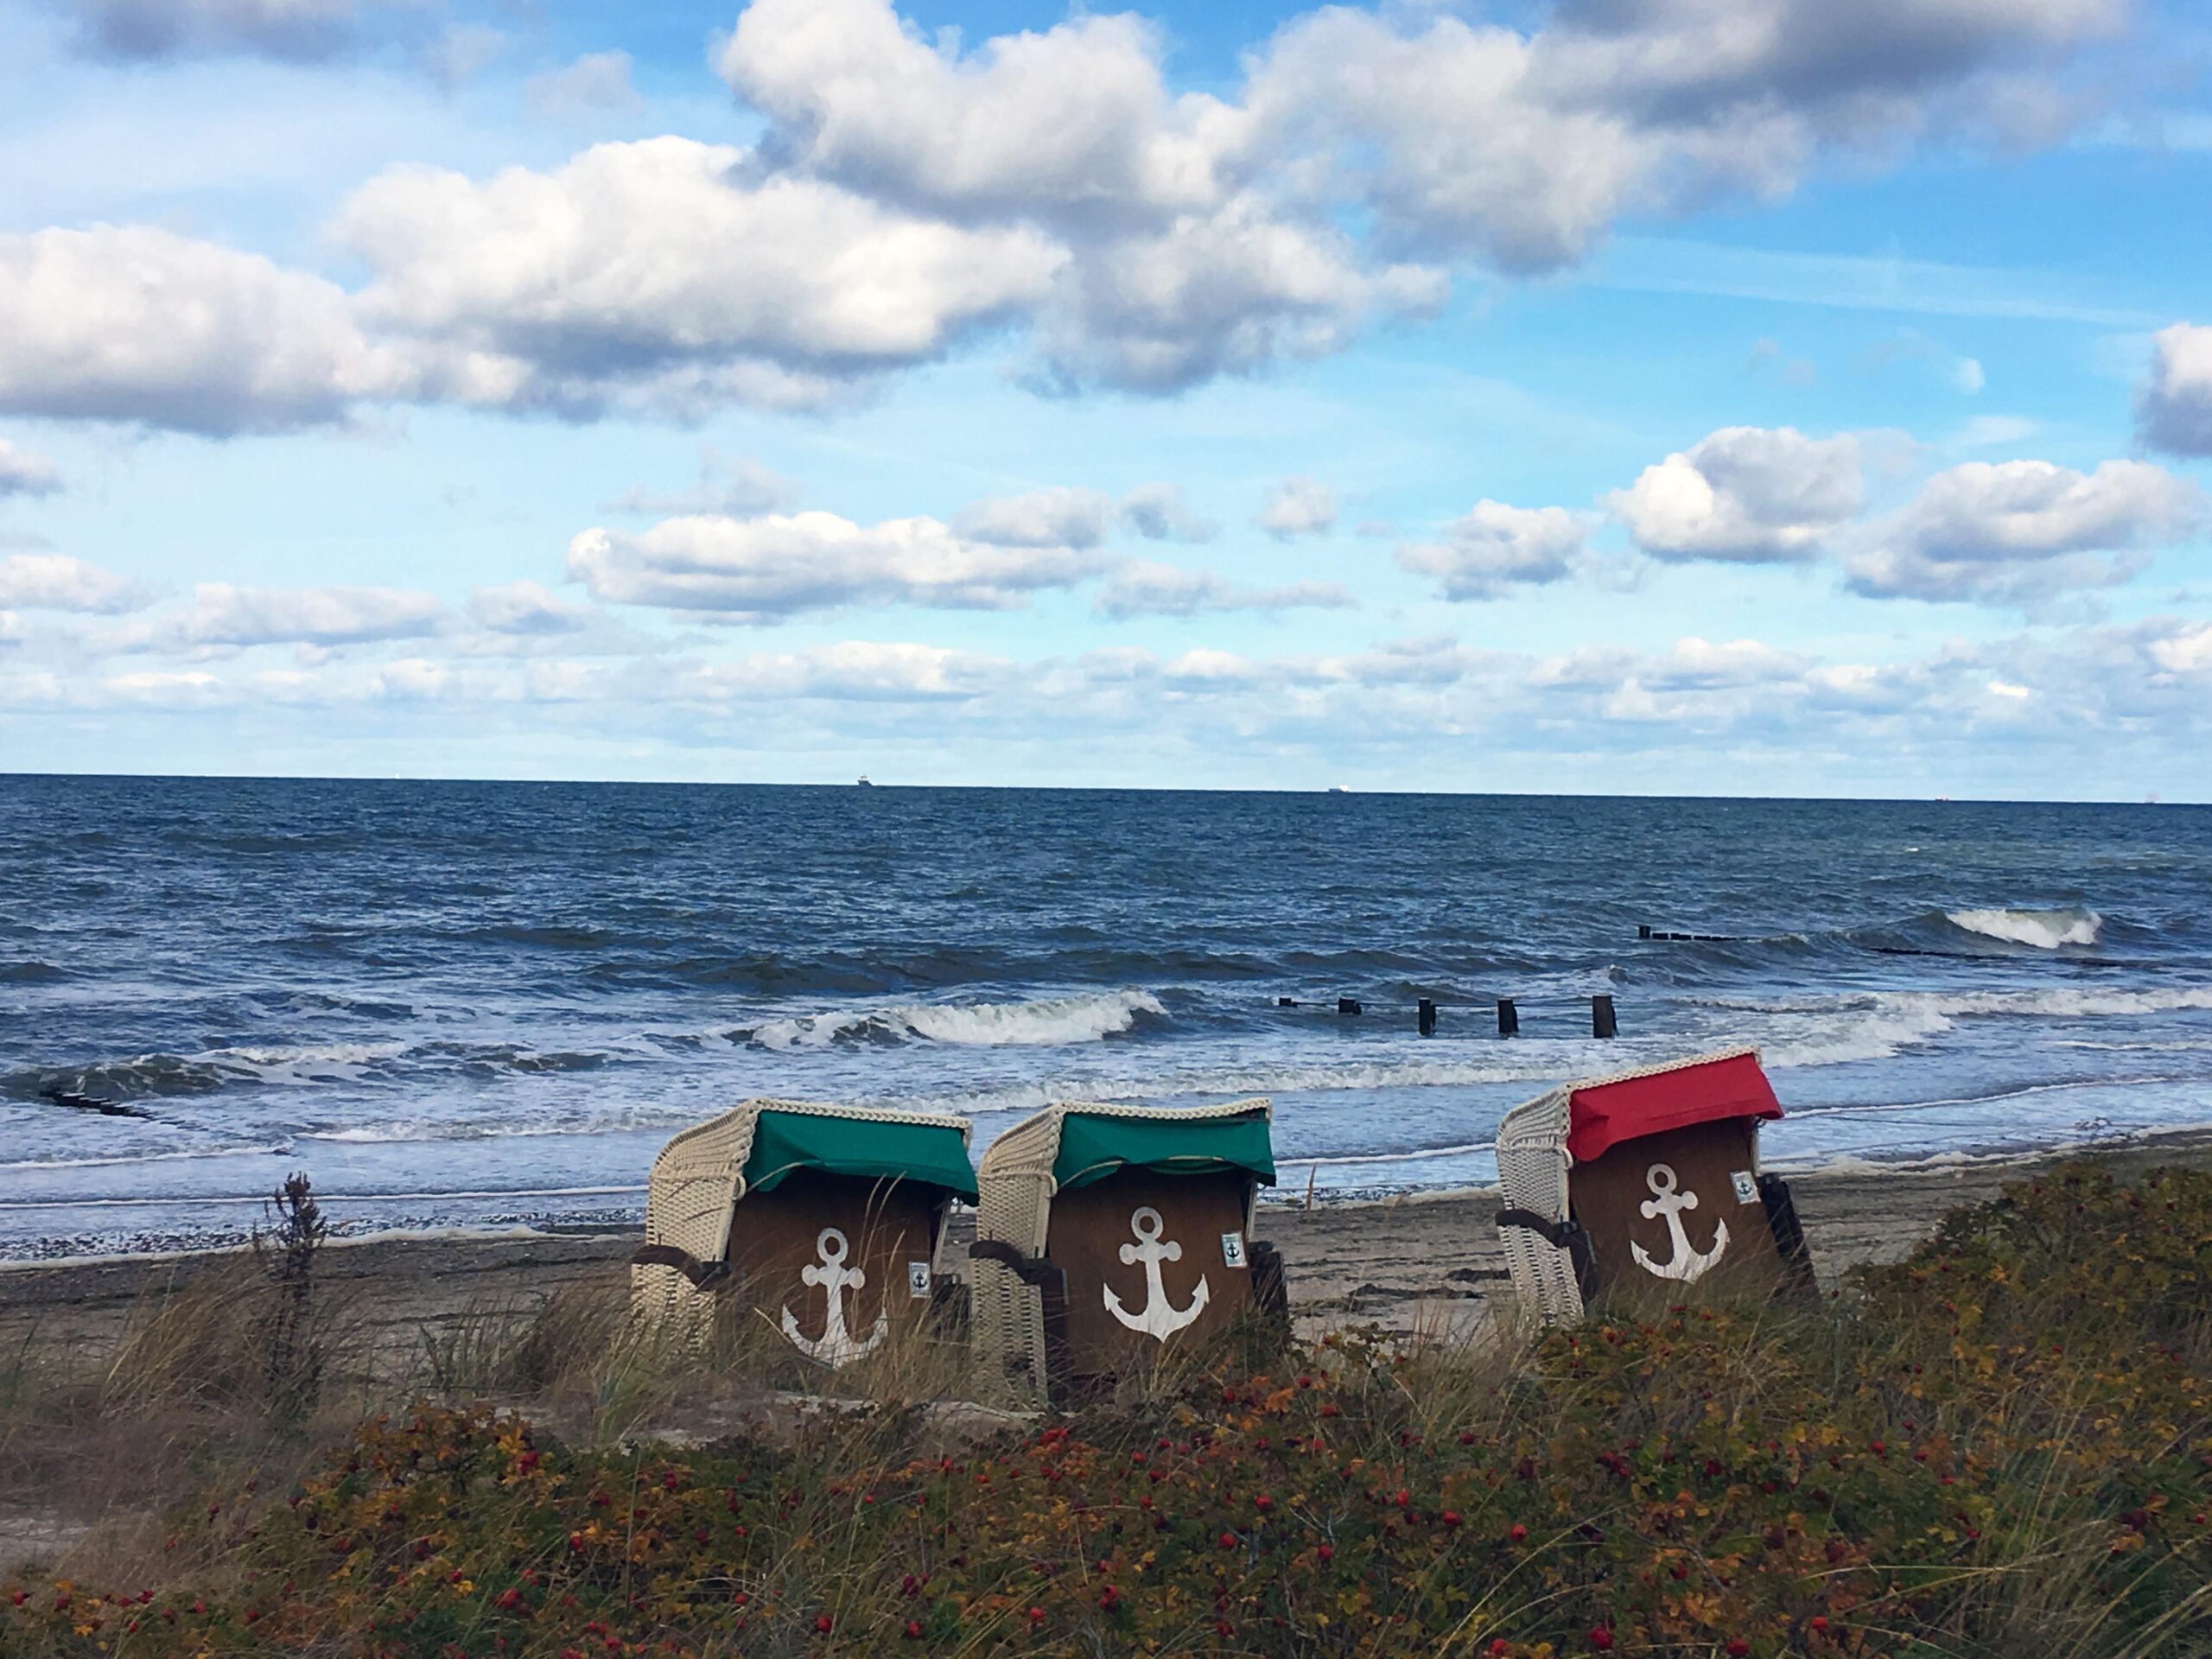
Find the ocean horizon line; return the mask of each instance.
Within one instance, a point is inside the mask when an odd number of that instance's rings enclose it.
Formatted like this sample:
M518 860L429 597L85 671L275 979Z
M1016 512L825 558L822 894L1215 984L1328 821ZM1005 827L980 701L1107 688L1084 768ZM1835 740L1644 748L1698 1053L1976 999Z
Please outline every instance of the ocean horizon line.
M91 770L83 771L0 770L0 783L27 779L201 783L412 785L467 786L844 791L857 787L920 792L1187 796L1212 798L1331 796L1421 799L1743 802L1802 804L2190 808L2212 807L2212 800L2126 798L1890 794L1806 795L1676 791L1481 789L1412 789L1383 785L1295 785L1269 787L1139 784L1043 784L880 780L857 773L852 781L710 779L286 772L183 772Z

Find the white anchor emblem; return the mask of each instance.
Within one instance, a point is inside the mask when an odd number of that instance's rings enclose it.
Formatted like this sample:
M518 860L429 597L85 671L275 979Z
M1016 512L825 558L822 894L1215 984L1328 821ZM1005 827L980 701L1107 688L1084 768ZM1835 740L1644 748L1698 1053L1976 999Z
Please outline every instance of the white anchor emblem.
M881 1342L888 1329L887 1317L880 1313L869 1337L857 1342L848 1332L842 1292L848 1287L856 1291L866 1287L866 1270L843 1266L850 1248L846 1236L835 1227L823 1230L817 1239L819 1264L801 1269L802 1282L824 1289L827 1306L823 1334L818 1340L804 1338L787 1305L782 1311L782 1330L790 1341L809 1357L835 1369L869 1353Z
M1117 1320L1131 1330L1147 1333L1163 1342L1173 1333L1194 1321L1209 1304L1210 1288L1202 1274L1189 1306L1178 1313L1166 1300L1160 1265L1162 1261L1180 1261L1183 1249L1179 1241L1161 1241L1164 1222L1158 1210L1144 1205L1133 1213L1130 1228L1140 1243L1119 1246L1118 1257L1126 1266L1143 1262L1147 1281L1147 1300L1141 1316L1128 1314L1110 1286L1103 1287L1104 1305Z
M1702 1255L1693 1250L1679 1212L1699 1206L1699 1198L1694 1192L1676 1192L1677 1177L1669 1165L1655 1164L1647 1171L1647 1185L1656 1197L1639 1205L1643 1217L1652 1219L1664 1214L1674 1247L1670 1258L1663 1264L1656 1262L1632 1240L1631 1251L1637 1264L1657 1277L1687 1282L1695 1281L1720 1259L1731 1236L1726 1218L1719 1220L1713 1247Z

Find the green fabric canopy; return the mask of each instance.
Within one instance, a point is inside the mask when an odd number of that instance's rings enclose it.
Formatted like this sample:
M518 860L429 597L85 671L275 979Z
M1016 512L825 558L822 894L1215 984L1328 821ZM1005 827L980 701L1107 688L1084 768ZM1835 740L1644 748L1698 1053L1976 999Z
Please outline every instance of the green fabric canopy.
M977 1186L961 1129L951 1124L938 1125L842 1117L769 1109L760 1112L742 1177L747 1192L770 1192L795 1169L811 1169L857 1177L909 1180L941 1188L973 1200Z
M1065 1190L1088 1185L1130 1166L1167 1173L1198 1174L1225 1170L1243 1170L1270 1186L1275 1180L1268 1114L1262 1109L1233 1116L1178 1121L1071 1112L1065 1117L1052 1174L1057 1188Z

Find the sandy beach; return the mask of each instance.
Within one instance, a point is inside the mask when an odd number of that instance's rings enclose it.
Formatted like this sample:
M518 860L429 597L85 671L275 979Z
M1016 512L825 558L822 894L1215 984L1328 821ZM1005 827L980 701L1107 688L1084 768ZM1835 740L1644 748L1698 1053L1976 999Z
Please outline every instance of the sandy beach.
M1300 1332L1369 1324L1393 1332L1457 1335L1470 1332L1512 1295L1493 1220L1500 1201L1491 1191L1416 1194L1370 1203L1263 1203L1255 1230L1283 1253ZM320 1276L373 1332L378 1350L411 1355L454 1321L491 1310L525 1312L569 1284L619 1278L639 1235L630 1230L388 1239L340 1243L324 1251ZM1900 1258L1949 1210L1993 1197L2005 1183L2089 1149L2127 1171L2165 1164L2212 1166L2212 1131L2187 1131L2056 1154L1886 1166L1848 1161L1790 1175L1819 1274L1831 1283L1854 1264ZM228 1258L213 1254L0 1268L0 1343L35 1340L96 1353L117 1341L140 1300ZM946 1255L953 1272L963 1263L973 1217L958 1215Z

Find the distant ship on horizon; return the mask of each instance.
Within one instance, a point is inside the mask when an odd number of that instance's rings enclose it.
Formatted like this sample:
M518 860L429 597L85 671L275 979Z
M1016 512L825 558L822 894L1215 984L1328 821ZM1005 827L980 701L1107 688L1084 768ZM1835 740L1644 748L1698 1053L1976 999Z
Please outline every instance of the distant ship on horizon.
M862 774L857 779L855 787L873 787L870 780L867 775Z

